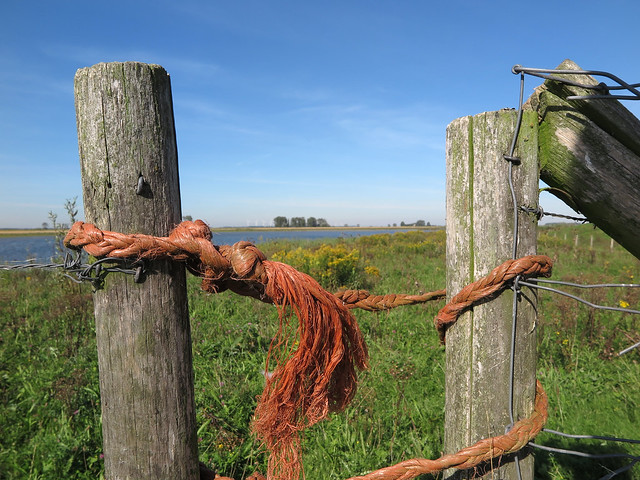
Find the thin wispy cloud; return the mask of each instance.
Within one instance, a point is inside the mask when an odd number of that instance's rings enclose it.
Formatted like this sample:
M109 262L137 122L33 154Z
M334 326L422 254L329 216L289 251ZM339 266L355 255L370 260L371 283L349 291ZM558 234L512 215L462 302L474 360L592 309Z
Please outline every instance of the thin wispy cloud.
M423 147L440 151L444 151L444 146L440 140L443 132L441 124L432 122L433 111L416 106L395 109L371 107L362 102L355 104L326 103L321 105L305 106L289 111L290 115L314 120L319 123L325 123L341 131L353 140L369 148L387 148L398 149Z
M194 97L190 98L185 97L181 97L174 100L174 108L184 110L186 115L192 115L198 117L203 117L209 119L226 119L233 115L233 113L215 103Z
M432 148L428 137L441 132L435 132L432 126L422 118L413 118L398 114L394 112L384 111L386 112L369 112L370 114L356 117L344 118L338 121L336 124L359 142L369 147L391 149L401 149L421 147Z

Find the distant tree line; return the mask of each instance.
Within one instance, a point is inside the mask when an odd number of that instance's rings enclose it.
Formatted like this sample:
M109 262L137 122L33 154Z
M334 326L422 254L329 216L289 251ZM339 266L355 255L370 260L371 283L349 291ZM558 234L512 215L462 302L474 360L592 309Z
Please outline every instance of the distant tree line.
M418 221L414 223L410 223L400 222L400 226L403 227L429 227L431 226L431 222L426 222L423 220L418 220ZM395 222L392 226L396 227L399 225Z
M431 226L430 222L426 222L423 220L418 220L414 223L405 223L403 220L400 224L401 227L410 227L414 226L418 227Z
M278 216L274 218L274 226L278 228L283 228L290 227L294 228L307 227L330 227L329 223L323 218L309 217L305 219L304 217L293 217L289 219L283 216Z

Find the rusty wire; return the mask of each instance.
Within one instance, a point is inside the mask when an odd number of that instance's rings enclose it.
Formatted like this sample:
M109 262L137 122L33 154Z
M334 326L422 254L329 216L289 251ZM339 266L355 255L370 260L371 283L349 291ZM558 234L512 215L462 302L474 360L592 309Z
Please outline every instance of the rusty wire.
M514 165L520 165L520 159L514 156L516 145L522 122L523 112L523 100L525 80L524 74L521 74L520 79L519 98L517 114L517 119L511 144L508 153L502 157L508 161L508 184L512 200L513 229L512 242L512 258L517 259L519 222L519 212L515 190L513 182L513 171ZM512 312L512 328L510 342L510 363L508 412L511 425L514 425L514 390L516 335L517 330L518 304L520 293L519 282L522 278L522 273L518 273L513 280L511 287L514 293L513 297ZM515 467L518 480L522 480L521 470L518 456L514 457Z

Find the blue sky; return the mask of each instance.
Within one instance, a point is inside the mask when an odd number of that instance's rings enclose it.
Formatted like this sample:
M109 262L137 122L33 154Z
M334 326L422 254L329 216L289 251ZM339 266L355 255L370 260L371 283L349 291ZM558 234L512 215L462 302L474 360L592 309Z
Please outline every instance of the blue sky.
M77 69L101 62L132 61L161 64L171 76L178 147L183 214L206 220L210 225L270 225L275 215L324 217L333 225L384 225L423 219L437 225L445 221L445 128L455 118L517 105L518 77L510 72L514 64L551 69L568 57L584 68L610 71L630 82L640 82L640 63L637 55L640 2L552 1L521 2L422 1L192 1L28 2L9 0L2 3L0 90L0 228L41 226L51 209L64 221L64 200L81 194L72 80ZM543 197L542 206L549 212L563 209L552 197ZM529 76L525 96L540 83ZM626 103L637 116L639 108Z

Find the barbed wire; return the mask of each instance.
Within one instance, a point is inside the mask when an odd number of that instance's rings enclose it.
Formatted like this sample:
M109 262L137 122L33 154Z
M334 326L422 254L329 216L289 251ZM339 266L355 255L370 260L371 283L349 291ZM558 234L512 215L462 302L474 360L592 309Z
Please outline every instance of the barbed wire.
M143 260L133 261L120 258L103 258L91 263L84 263L85 256L80 252L73 252L66 250L63 257L63 262L39 263L32 262L10 265L0 265L0 270L24 270L29 269L62 270L64 276L77 283L89 282L95 287L99 287L108 273L121 273L134 276L134 282L139 283L144 282L144 277L147 272L147 263Z
M508 153L503 156L508 162L508 182L513 204L513 259L517 258L518 234L518 211L536 215L539 221L545 215L568 219L585 223L588 219L544 212L541 206L534 207L518 205L513 182L513 165L520 165L520 159L514 155L523 115L523 98L525 74L584 88L604 92L599 94L568 96L566 100L615 99L640 100L639 84L630 85L609 72L586 70L554 70L527 68L517 65L512 68L514 74L520 74L520 90L515 130ZM639 310L598 305L555 288L538 285L538 283L547 283L582 288L616 288L620 287L631 288L640 287L640 284L600 284L584 285L568 282L535 278L525 281L518 276L513 281L512 330L510 352L509 416L512 426L514 422L514 375L516 347L516 332L518 308L518 301L521 294L520 286L548 291L568 297L596 309L622 312L632 314L640 314ZM632 468L640 461L640 457L625 453L603 454L592 454L572 450L556 448L529 442L531 446L546 451L595 459L616 458L625 458L633 460L628 464L603 476L598 480L608 480ZM603 83L596 85L590 85L556 76L563 74L604 76L618 83L618 86L609 86ZM576 439L595 439L636 444L640 444L640 440L627 439L594 435L579 435L569 434L549 429L543 429L542 431L564 437ZM625 89L632 93L632 96L612 95L608 91ZM640 346L639 342L619 352L618 356L623 355ZM522 480L518 457L515 456L515 465L518 479Z
M549 216L571 220L583 223L588 223L588 219L584 217L577 217L561 214L545 212L541 206L531 207L522 205L518 207L523 212L535 215L539 221L545 216Z

